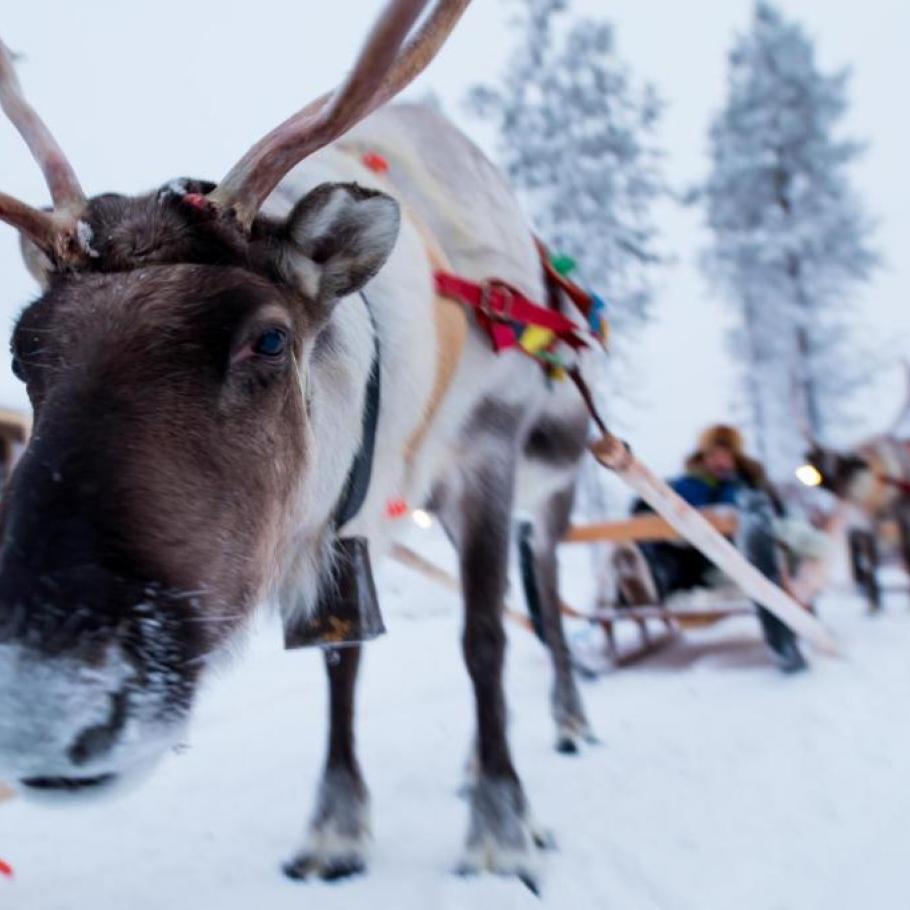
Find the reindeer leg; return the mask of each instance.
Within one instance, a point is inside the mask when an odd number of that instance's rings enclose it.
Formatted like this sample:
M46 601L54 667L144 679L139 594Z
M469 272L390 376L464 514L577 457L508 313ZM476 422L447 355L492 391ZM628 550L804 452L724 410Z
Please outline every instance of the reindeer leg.
M781 577L779 560L780 556L774 533L773 522L773 504L764 492L748 491L741 494L738 503L740 511L740 527L738 533L738 545L745 557L760 571L773 582L779 584ZM766 643L772 652L781 670L786 673L795 673L806 669L808 665L799 648L795 633L774 614L760 606L756 605L759 620Z
M487 871L517 876L536 893L538 882L538 838L532 829L526 798L511 758L506 732L506 709L502 676L506 641L502 613L506 585L514 468L509 460L491 452L485 440L475 446L486 454L485 462L462 475L454 486L436 498L437 511L459 552L465 613L462 648L475 695L477 734L477 771L469 791L470 817L466 851L456 871L466 875Z
M328 881L364 872L366 868L366 849L370 836L369 809L369 794L362 777L355 753L354 734L355 689L361 650L358 645L325 651L325 657L329 686L329 737L326 764L317 794L316 805L304 846L284 867L285 874L294 879L304 879L315 875Z
M565 636L561 613L556 546L568 529L574 497L574 484L554 494L538 509L533 521L522 525L519 536L519 549L526 596L535 624L535 628L550 652L554 674L551 696L551 708L557 731L556 750L565 754L577 753L579 740L594 742L595 738L588 723L574 677L571 656Z

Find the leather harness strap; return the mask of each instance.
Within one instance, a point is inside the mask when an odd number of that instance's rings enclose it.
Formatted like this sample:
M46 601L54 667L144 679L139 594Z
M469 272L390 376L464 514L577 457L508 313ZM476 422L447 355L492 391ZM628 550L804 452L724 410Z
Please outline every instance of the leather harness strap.
M370 319L373 341L373 355L364 398L361 444L351 464L343 490L336 507L333 521L336 531L358 514L367 496L372 473L381 396L381 372L379 339L375 319L365 294L361 292L361 297L366 307Z

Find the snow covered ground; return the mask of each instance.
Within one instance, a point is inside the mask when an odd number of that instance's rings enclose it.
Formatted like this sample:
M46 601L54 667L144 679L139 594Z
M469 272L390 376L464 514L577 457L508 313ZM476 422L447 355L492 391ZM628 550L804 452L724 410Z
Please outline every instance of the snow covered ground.
M361 686L360 735L363 763L373 794L375 847L369 876L334 885L291 883L278 871L302 830L323 754L324 696L321 663L313 653L283 653L276 625L263 623L243 660L211 684L199 707L189 751L169 758L143 789L120 799L68 810L37 807L17 799L0 806L0 856L16 868L13 880L0 879L0 910L234 910L300 908L512 908L533 907L685 910L904 909L910 906L908 747L907 703L910 692L910 605L906 594L894 594L885 615L870 619L852 595L829 595L821 614L842 639L848 656L842 661L816 659L811 674L785 679L770 666L750 619L730 621L696 633L651 660L583 685L583 695L602 744L572 758L555 754L547 703L549 669L543 650L525 630L512 625L508 680L515 756L536 813L558 836L559 851L549 855L542 902L511 879L461 880L450 874L466 827L466 808L456 794L470 733L470 695L458 648L459 611L455 597L397 566L386 566L380 580L390 634L369 647ZM567 590L581 602L587 565L579 554L567 558Z

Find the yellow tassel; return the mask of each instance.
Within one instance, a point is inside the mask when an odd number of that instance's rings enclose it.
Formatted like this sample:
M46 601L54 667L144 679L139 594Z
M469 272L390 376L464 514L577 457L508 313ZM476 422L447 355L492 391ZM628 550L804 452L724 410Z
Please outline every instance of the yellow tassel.
M521 347L530 354L536 354L550 345L556 337L553 331L539 326L529 325L524 329L519 340Z

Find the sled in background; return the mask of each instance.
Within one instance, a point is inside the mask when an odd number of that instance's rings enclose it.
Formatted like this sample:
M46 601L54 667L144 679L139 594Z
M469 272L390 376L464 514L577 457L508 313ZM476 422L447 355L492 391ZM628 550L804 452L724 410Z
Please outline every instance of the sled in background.
M734 590L720 592L706 603L700 596L701 590L672 598L666 603L630 606L602 602L592 609L580 610L563 602L562 607L565 615L597 624L603 630L606 647L606 656L613 667L626 666L655 653L676 640L684 630L715 623L731 616L754 614L754 606ZM565 539L565 544L636 543L663 541L683 541L682 537L665 519L655 514L642 514L620 520L572 526ZM706 510L701 512L713 527L727 537L735 537L739 526L739 518L732 510ZM638 646L620 645L618 629L623 623L635 625L638 635ZM656 634L652 625L657 625Z
M685 630L714 623L732 616L755 614L755 606L735 588L714 591L704 598L704 589L696 589L691 595L675 596L665 603L636 606L601 604L585 611L561 601L563 615L598 625L604 632L608 661L614 667L626 666L654 653L674 641ZM683 541L682 536L663 518L655 514L643 514L620 520L572 526L564 539L564 544L590 544L656 541ZM399 542L390 551L393 559L454 593L460 593L461 587L457 578L420 554ZM801 603L808 604L824 585L825 572L813 564L792 578L783 572L784 587ZM733 511L704 509L701 513L710 525L726 537L735 537L739 529L740 517ZM639 641L636 646L621 646L617 629L624 623L636 626ZM533 624L524 613L505 603L505 615L531 632ZM581 671L590 674L592 667L579 665Z
M614 666L623 666L655 652L671 642L687 629L713 624L725 618L740 615L755 615L755 605L742 591L732 584L716 589L697 588L674 594L663 603L631 606L601 603L592 610L585 611L563 604L564 613L599 624L605 634L607 657ZM603 523L574 526L566 536L565 543L637 543L661 541L678 541L684 544L684 538L663 518L653 513ZM828 558L801 558L797 567L795 556L782 541L777 540L777 569L779 586L794 600L809 612L815 599L828 583ZM701 509L699 514L725 537L733 541L745 529L743 513L728 509ZM636 624L640 643L636 648L620 647L617 642L617 626L623 622ZM827 536L834 537L842 531L845 518L841 512L834 512L818 528ZM662 631L656 638L649 628L649 621L659 623Z

